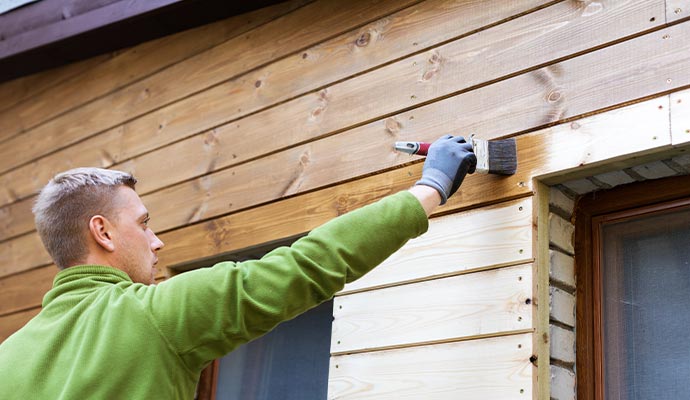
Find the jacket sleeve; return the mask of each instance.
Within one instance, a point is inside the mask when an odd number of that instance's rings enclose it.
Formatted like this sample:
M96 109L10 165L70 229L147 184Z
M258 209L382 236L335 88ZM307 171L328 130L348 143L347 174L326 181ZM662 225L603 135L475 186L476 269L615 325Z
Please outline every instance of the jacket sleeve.
M149 286L140 294L160 332L191 370L201 369L210 361L226 354L239 345L264 334L283 321L288 320L329 299L347 283L359 278L379 264L410 239L424 233L428 227L428 220L418 200L408 192L404 191L334 219L311 232L288 247L277 248L260 259L238 263L226 262L178 275L156 286Z

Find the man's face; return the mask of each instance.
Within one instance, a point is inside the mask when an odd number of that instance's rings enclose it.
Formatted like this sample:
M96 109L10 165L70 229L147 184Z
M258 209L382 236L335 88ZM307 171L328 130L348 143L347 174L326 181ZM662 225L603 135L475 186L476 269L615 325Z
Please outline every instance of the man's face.
M136 192L129 187L123 186L118 189L115 211L116 215L111 222L115 230L113 238L115 245L114 255L116 267L127 273L133 281L146 284L154 283L156 271L155 265L158 261L157 253L164 245L148 226L149 214Z

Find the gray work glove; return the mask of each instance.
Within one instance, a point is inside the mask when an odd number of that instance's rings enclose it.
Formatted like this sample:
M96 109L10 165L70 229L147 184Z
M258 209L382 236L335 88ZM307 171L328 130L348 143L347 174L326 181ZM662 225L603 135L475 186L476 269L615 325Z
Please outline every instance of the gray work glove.
M474 172L476 167L477 159L473 152L472 143L467 143L463 137L459 136L446 135L433 142L429 148L427 156L423 167L422 178L414 184L417 185L425 185L435 188L441 196L442 200L440 204L445 204L450 196L452 196L459 188L466 175Z

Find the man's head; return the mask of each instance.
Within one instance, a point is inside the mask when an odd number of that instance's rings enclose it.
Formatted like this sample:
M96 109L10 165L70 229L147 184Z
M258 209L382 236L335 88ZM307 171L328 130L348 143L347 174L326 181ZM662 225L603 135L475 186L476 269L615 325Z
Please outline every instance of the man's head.
M136 179L130 174L118 171L95 168L77 168L57 175L43 188L33 208L37 229L46 248L56 264L61 269L80 264L104 264L123 270L136 282L152 283L157 259L156 252L164 245L148 227L148 212L134 190Z

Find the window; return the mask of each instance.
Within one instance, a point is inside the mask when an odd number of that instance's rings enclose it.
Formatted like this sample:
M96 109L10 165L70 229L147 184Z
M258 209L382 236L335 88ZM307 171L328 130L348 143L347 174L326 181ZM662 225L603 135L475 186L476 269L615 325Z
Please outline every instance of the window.
M328 375L333 304L332 299L290 321L283 323L266 335L240 347L220 360L217 378L216 400L269 400L273 399L296 400L324 400L327 396Z
M577 349L578 399L606 399L627 400L687 398L690 388L690 348L686 338L690 325L690 178L681 177L630 185L609 191L590 194L578 202L576 213L577 317Z
M269 333L238 348L221 359L217 360L204 370L200 379L196 398L200 400L263 400L272 399L295 400L321 400L327 397L328 374L330 357L330 346L333 315L333 300L324 303L291 320L282 323ZM211 258L181 267L177 270L182 271L227 260L241 261L260 258L269 251L280 246L289 245L299 237L294 237L277 242Z

